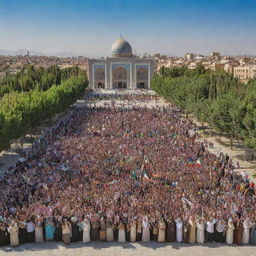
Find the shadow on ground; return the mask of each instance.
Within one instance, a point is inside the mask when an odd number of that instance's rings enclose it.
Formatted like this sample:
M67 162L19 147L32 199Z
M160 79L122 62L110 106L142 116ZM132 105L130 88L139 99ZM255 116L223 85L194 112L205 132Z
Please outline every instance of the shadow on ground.
M235 245L230 246L226 244L216 243L208 243L200 245L198 244L171 243L170 243L160 243L152 241L148 243L131 243L127 242L123 243L115 242L93 242L85 244L81 242L74 243L70 243L68 246L63 243L59 242L46 242L42 243L24 244L17 247L12 247L8 246L0 248L5 252L13 252L36 251L51 250L63 248L68 249L77 249L86 247L88 248L92 248L95 250L99 250L108 248L113 247L120 247L123 249L136 249L138 245L154 250L170 246L174 249L178 250L185 247L205 247L209 248L228 247L226 248L233 247L238 247ZM246 245L249 246L251 245Z

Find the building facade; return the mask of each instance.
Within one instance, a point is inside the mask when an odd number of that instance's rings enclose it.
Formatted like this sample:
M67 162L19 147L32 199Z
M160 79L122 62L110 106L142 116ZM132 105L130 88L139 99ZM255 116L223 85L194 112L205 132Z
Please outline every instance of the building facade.
M256 66L242 66L244 67L239 66L238 67L234 67L233 72L235 77L238 77L242 82L246 82L251 79L256 77Z
M154 71L154 59L142 58L133 55L131 45L121 37L113 43L111 50L113 57L108 57L104 59L88 59L88 67L89 87L94 90L101 89L150 89L150 82L152 78Z

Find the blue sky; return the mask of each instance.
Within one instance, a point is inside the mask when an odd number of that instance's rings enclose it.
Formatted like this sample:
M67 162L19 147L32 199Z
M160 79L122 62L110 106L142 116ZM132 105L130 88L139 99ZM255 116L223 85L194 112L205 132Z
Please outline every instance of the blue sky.
M174 55L184 55L187 51L206 54L212 51L219 51L225 54L256 54L256 0L122 0L0 0L0 49L14 50L23 49L29 49L48 53L71 52L93 56L109 55L112 42L122 34L131 44L137 53L159 53Z

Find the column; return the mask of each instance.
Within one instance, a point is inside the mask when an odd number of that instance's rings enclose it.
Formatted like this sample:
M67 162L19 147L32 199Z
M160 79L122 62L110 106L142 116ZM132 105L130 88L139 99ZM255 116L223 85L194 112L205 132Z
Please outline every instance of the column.
M136 59L133 63L133 89L136 89L137 85L136 80L137 80L136 67Z
M128 80L130 80L128 89L132 89L133 87L133 63L132 62L128 63L130 64L130 72L129 70L130 74L130 79Z
M112 74L112 62L109 62L109 68L110 66L109 71L109 77L110 75L109 80L109 89L113 89Z

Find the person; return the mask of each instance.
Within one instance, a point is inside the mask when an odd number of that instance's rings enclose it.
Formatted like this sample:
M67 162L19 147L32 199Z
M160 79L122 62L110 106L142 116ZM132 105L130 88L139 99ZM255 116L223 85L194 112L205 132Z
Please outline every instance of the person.
M32 221L32 219L31 219L26 223L27 237L27 242L30 243L34 243L35 241L35 225Z
M35 222L35 241L36 243L40 243L44 242L43 231L42 226L42 222L41 218L37 218Z
M137 228L136 221L137 220L133 219L130 227L130 242L135 242L136 240L136 232Z
M205 223L203 218L200 218L196 220L197 230L197 243L202 244L204 243L205 237Z
M83 219L81 216L78 220L77 224L78 226L78 232L79 238L78 236L78 241L83 241L83 229L82 225Z
M125 231L126 239L127 242L130 242L130 223L129 220L128 222L126 218L126 227Z
M101 217L100 222L100 241L105 241L106 239L106 225L104 217Z
M233 244L234 234L234 227L235 229L233 222L234 221L230 218L228 221L226 236L226 243L229 245Z
M183 238L183 223L181 219L182 218L178 218L176 221L176 241L178 242L182 242Z
M137 228L136 241L139 241L139 243L142 239L142 224L141 220L138 220L137 224Z
M99 237L99 231L100 223L98 217L93 217L92 222L91 236L91 240L94 241L98 241Z
M250 234L250 244L254 244L255 246L256 242L256 222L254 222L254 224L252 226Z
M242 242L243 226L242 220L238 217L236 217L236 221L234 223L234 244L240 245Z
M176 240L176 223L173 218L172 218L168 220L167 229L167 242L175 242Z
M153 239L154 241L158 241L158 235L159 231L158 224L156 221L154 221L153 226Z
M246 218L244 222L243 223L243 227L242 242L244 244L248 244L250 239L250 229L252 228L252 224L249 218Z
M27 239L27 235L26 222L25 222L21 220L20 221L18 225L19 229L19 244L22 244L27 243L28 237Z
M107 218L106 223L106 241L109 242L113 242L114 240L114 235L113 226L113 222L111 218L109 218L111 217Z
M221 218L217 221L216 230L216 242L223 243L225 243L225 238L226 224L223 218Z
M119 224L120 220L120 217L117 215L114 216L113 229L114 237L114 241L118 241L118 228L117 228Z
M150 225L148 219L148 217L146 216L142 218L142 242L149 242L150 240Z
M79 233L78 218L76 216L72 216L71 219L71 228L72 232L71 241L74 242L78 242L79 240Z
M118 242L126 242L125 229L125 223L124 225L123 220L121 220L118 226Z
M54 235L55 229L53 222L52 217L48 217L45 222L45 240L48 241L52 241L54 239Z
M65 217L62 224L62 237L63 241L65 244L69 244L71 240L71 236L72 232L71 228L71 224Z
M88 243L92 240L90 238L91 226L90 222L88 218L85 218L83 222L82 222L83 238L83 240L82 238L83 243Z
M0 247L3 246L4 246L8 245L7 236L7 230L6 225L2 222L0 222Z
M161 219L158 226L158 231L159 229L158 234L158 242L165 242L166 225L166 224L162 218Z
M54 222L55 231L54 234L54 241L58 241L56 242L62 241L62 218L61 216L57 216Z
M188 219L185 219L183 225L183 242L185 243L189 243L190 230L190 226L187 220Z
M10 233L10 245L13 246L18 246L19 244L19 240L18 233L19 229L18 228L18 224L14 221L13 220L11 224L10 224L8 228L8 232Z
M190 244L194 244L196 241L196 223L193 216L190 216L189 219L190 230L189 235L189 242Z
M213 242L214 240L214 226L216 222L216 220L211 217L210 217L208 221L206 221L206 233L205 231L206 236L205 238L206 242Z

